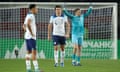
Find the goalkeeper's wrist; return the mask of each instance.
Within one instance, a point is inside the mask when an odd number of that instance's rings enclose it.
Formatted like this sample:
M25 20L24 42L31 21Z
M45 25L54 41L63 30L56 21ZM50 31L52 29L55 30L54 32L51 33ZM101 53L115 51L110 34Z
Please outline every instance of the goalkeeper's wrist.
M65 8L62 9L65 10Z

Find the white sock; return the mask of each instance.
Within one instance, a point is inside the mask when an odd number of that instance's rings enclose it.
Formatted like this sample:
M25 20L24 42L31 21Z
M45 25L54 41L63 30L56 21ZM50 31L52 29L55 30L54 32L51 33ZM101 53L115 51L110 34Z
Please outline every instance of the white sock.
M78 64L81 62L77 61L77 65Z
M64 63L64 59L65 53L64 51L61 51L61 58L60 62L63 63Z
M26 60L26 69L29 70L31 69L31 64L30 60Z
M26 54L25 58L29 58L29 60L26 60L26 69L29 70L31 69L31 64L30 57L31 59L31 54Z
M54 57L55 63L58 63L58 51L54 50Z
M39 69L38 65L38 61L37 60L33 60L33 63L35 70Z

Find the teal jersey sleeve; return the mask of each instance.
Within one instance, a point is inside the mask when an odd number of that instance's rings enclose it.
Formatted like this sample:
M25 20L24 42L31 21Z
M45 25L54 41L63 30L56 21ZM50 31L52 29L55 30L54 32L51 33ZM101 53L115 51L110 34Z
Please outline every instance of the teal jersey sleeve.
M71 18L75 17L74 16L73 14L70 14L64 7L63 11L65 14L67 16Z
M89 7L89 8L85 14L83 14L85 18L86 16L87 18L88 14L89 16L92 11L92 7Z

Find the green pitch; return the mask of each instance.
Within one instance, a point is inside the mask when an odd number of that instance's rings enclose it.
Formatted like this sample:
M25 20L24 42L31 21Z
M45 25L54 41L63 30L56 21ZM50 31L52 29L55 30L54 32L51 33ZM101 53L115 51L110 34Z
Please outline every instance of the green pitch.
M53 64L53 60L39 60L39 65L41 69L45 72L119 72L120 70L120 60L82 60L81 62L83 66L79 67L75 67L71 65L71 61L70 60L66 60L65 62L65 66L64 68L58 67L54 68L56 67L53 67L54 63ZM17 59L13 60L7 60L1 59L0 62L0 72L26 72L25 67L26 69L25 64L25 62L26 61Z

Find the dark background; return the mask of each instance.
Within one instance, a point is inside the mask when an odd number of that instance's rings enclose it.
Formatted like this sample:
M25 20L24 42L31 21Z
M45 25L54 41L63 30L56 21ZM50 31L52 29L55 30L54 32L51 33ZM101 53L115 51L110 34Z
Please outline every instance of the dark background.
M120 0L1 0L0 1L3 2L38 2L36 1L43 2L62 2L60 1L69 2L76 2L74 1L81 2L99 2L97 1L102 2L104 1L109 2L115 2L116 1L116 2Z

